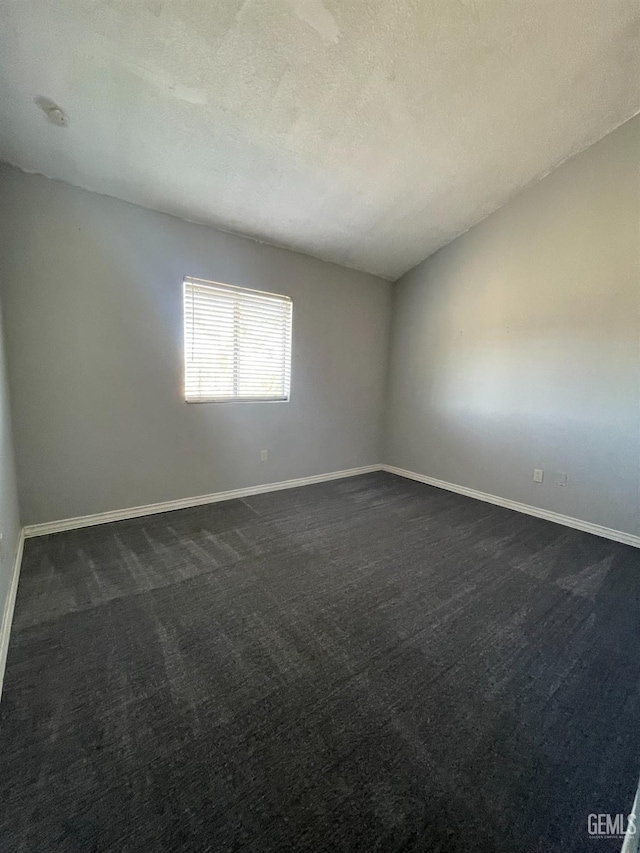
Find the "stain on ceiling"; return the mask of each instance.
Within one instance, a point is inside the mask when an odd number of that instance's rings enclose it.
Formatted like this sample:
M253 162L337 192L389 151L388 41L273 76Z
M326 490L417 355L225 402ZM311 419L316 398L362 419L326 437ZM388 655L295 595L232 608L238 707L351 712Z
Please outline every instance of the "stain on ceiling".
M0 160L99 192L394 279L504 203L519 190L624 122L640 110L639 4L632 0L200 0L0 0L1 34ZM39 102L55 104L66 121L60 126L42 114Z

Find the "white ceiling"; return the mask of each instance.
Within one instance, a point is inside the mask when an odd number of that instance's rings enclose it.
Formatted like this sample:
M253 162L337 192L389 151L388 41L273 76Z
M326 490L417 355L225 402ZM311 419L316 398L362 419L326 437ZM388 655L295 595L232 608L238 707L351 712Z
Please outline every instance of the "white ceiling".
M0 159L112 196L278 244L394 279L569 156L606 134L639 110L638 0L205 0L0 0L2 72L0 110ZM68 127L54 126L34 102L36 98L50 98L68 113Z

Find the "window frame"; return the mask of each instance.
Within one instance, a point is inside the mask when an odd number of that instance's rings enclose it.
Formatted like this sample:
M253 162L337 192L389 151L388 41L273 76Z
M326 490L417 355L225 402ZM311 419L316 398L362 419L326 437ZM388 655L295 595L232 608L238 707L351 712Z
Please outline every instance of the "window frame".
M278 293L200 278L195 276L185 275L183 279L182 293L183 297L182 311L183 317L183 376L182 399L188 404L215 403L286 403L291 401L293 338L293 298L287 294ZM285 370L288 363L288 382L286 388L287 392L286 396L233 396L188 398L187 393L187 370L188 366L187 351L187 314L186 310L187 288L189 283L206 287L218 288L241 293L255 294L259 296L274 297L289 303L289 319L288 352L285 358Z

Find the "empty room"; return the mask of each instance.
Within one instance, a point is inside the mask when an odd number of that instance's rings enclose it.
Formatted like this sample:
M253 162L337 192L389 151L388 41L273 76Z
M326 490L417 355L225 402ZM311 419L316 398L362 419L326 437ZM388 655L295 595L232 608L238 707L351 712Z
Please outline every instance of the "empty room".
M345 853L639 853L640 824L640 7L636 0L137 0L0 0L0 850L4 853L218 853L222 851Z

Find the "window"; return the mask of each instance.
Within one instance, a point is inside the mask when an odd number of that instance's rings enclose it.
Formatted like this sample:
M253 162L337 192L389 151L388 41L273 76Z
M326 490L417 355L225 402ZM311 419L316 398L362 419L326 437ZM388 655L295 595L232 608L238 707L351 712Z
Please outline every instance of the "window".
M185 397L187 402L268 400L285 401L289 399L291 351L292 302L289 297L186 277L184 283Z

